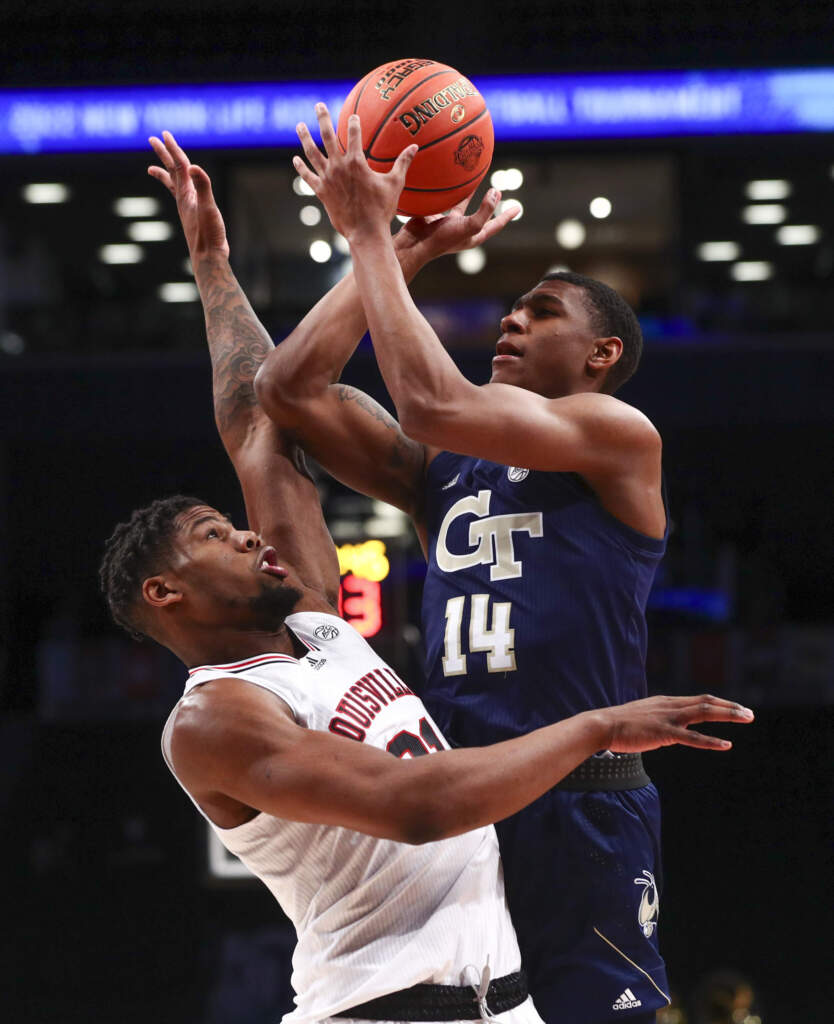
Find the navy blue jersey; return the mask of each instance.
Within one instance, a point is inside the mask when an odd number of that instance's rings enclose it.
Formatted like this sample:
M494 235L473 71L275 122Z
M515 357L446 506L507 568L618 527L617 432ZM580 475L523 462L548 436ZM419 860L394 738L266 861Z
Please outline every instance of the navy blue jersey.
M590 708L623 703L646 695L645 660L647 637L644 610L657 565L665 549L665 539L652 539L633 530L608 513L584 481L576 474L530 471L442 451L428 468L426 518L429 537L429 563L423 598L423 627L427 652L425 696L442 729L459 745L478 745L519 735Z

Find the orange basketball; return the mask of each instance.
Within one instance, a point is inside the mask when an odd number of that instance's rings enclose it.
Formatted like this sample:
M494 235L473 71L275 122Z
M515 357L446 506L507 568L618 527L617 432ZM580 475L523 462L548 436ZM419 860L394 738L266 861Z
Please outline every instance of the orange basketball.
M416 142L420 148L409 169L398 209L401 214L425 216L445 211L474 191L487 172L492 159L494 136L491 118L482 96L467 78L449 66L428 59L403 59L384 64L369 72L350 92L340 112L337 131L341 146L346 149L348 116L354 113L360 115L363 147L369 165L376 171L389 171L401 150Z

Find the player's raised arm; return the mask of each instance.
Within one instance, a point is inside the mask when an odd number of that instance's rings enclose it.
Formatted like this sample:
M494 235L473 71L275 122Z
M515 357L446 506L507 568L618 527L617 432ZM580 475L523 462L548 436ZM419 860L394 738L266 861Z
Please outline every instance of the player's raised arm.
M539 797L598 749L635 752L676 744L717 751L730 749L731 743L687 728L698 722L750 723L754 713L733 702L706 695L695 697L654 697L621 706L586 712L523 736L487 747L446 751L405 761L370 745L299 727L270 693L232 678L209 682L194 690L180 705L172 728L171 753L177 774L199 804L215 806L218 793L242 806L290 820L346 827L375 836L410 843L436 841L504 819Z
M526 328L534 316L537 322L580 314L581 292L570 301L554 293L538 295L502 320L503 336L490 385L476 386L463 377L412 299L392 247L388 226L415 147L404 150L388 175L371 171L362 153L360 125L354 114L349 121L347 153L334 153L308 168L298 159L296 167L324 204L333 224L350 241L354 270L382 375L395 403L402 428L408 436L427 444L511 465L518 463L521 449L526 468L583 473L589 480L618 476L627 460L630 473L644 477L647 488L659 483L660 447L658 434L642 414L607 394L595 393L597 382L620 358L623 343L618 337L587 337L588 352L580 354L586 393L557 397L537 391L546 379L548 351L527 349ZM509 367L522 368L529 379L513 378Z
M293 431L307 452L347 485L397 505L418 521L426 453L423 445L405 436L396 421L371 398L354 388L338 383L343 368L367 328L367 321L353 274L349 273L314 306L292 333L272 351L257 374L256 390L260 403L277 424ZM432 258L482 244L505 226L513 211L493 217L497 196L490 193L472 216L465 216L466 200L456 206L446 217L413 218L395 236L392 243L401 272L408 281ZM324 106L318 108L325 155L320 152L305 124L297 127L303 150L312 167L325 171L327 158L339 152L339 145Z
M257 403L254 386L256 372L274 345L257 317L231 269L225 225L213 195L210 179L203 169L191 163L170 132L165 132L162 139L154 137L149 141L162 165L149 167L149 174L166 186L175 198L205 316L208 345L212 368L214 411L220 437L231 459L242 488L250 527L278 548L297 566L305 583L335 601L339 576L335 548L325 525L316 488L305 468L303 455L293 438L270 420Z

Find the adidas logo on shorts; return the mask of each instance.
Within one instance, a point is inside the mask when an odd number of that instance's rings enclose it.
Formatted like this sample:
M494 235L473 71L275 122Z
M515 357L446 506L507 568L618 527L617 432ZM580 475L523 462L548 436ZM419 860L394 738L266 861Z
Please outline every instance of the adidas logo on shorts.
M642 1006L642 1002L634 994L628 987L613 1004L612 1007L613 1010L623 1010Z

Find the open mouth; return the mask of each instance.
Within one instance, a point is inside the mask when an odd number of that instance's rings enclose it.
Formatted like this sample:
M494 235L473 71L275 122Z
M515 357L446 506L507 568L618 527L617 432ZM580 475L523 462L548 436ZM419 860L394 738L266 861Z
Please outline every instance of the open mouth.
M270 546L263 547L257 557L256 565L257 571L272 575L282 579L288 575L288 570L279 564L277 552L274 547Z
M501 338L496 345L496 354L493 361L501 361L516 358L522 358L522 351L512 342L505 338Z

